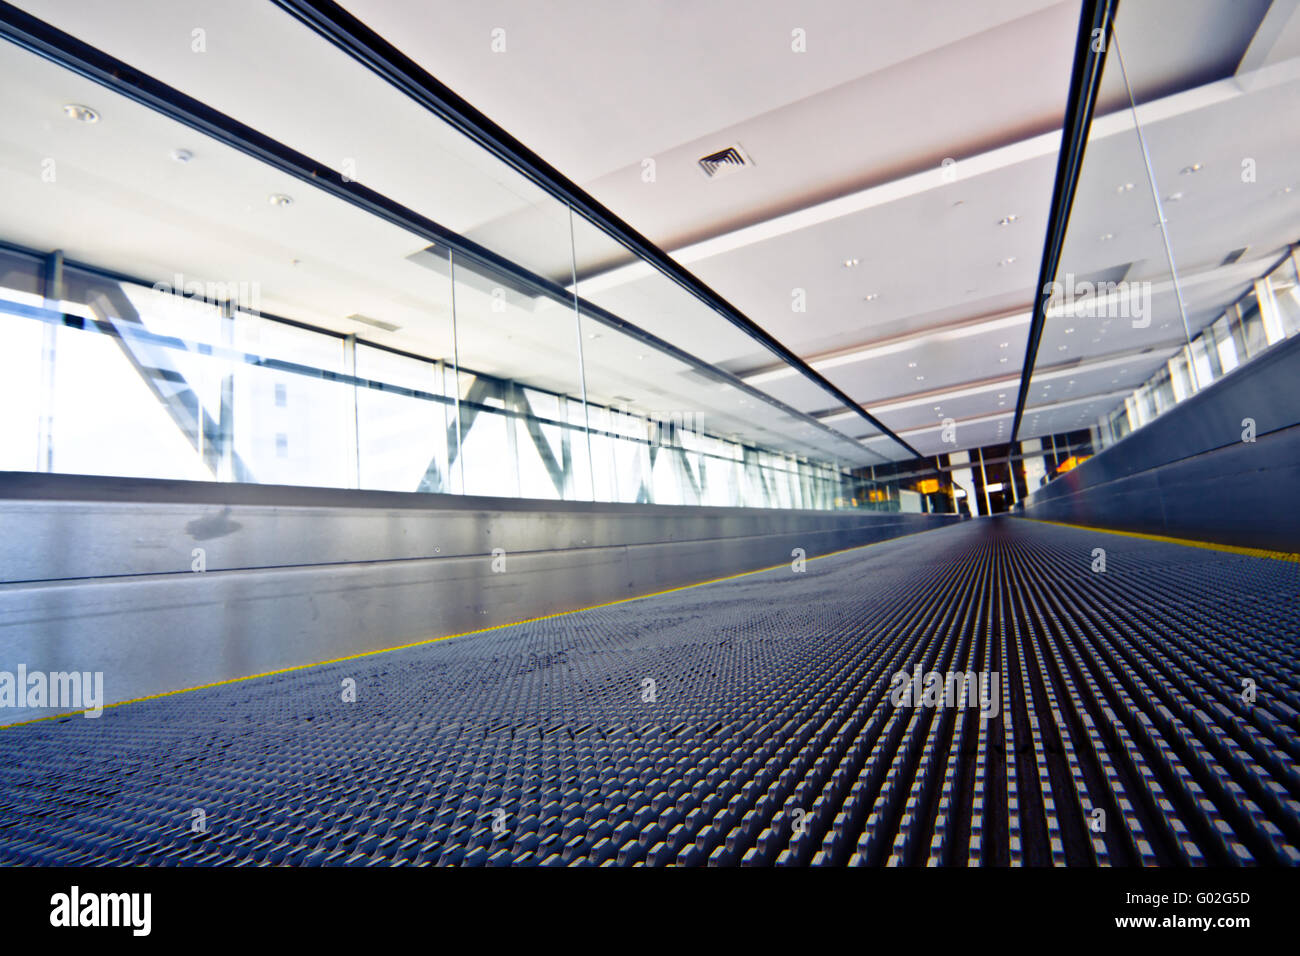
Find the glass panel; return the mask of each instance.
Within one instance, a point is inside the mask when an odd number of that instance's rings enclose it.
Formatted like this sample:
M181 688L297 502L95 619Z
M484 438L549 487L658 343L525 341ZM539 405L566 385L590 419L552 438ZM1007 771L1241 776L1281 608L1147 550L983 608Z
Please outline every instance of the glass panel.
M1288 338L1300 332L1300 284L1297 280L1297 267L1296 254L1293 252L1270 278L1279 317L1284 333Z
M770 449L853 465L884 463L886 459L836 427L806 415L727 373L728 367L751 367L766 350L750 336L660 273L630 259L628 253L584 219L574 217L574 232L586 378L590 407L611 406L644 421L651 442L654 480L648 487L658 503L721 502L723 495L738 495L745 506L794 507L804 500L802 464L766 453ZM865 438L880 434L825 393L818 410L850 419ZM827 507L835 504L840 479L833 471L816 479ZM755 454L746 460L742 447L753 446Z
M1194 390L1185 358L1170 364L1187 346L1178 288L1170 268L1162 227L1166 215L1158 180L1153 182L1141 129L1136 123L1131 95L1132 69L1126 78L1120 46L1143 11L1120 5L1112 41L1106 51L1096 112L1090 132L1033 372L1019 438L1044 437L1088 428L1125 405L1125 397L1154 375L1159 377L1129 408L1130 427L1137 427Z
M127 358L117 336L101 334L92 323L86 330L58 327L54 353L57 358L53 396L53 472L199 480L213 478L203 470L201 457L169 418L167 412Z
M1255 358L1268 347L1269 343L1259 301L1253 289L1238 303L1242 332L1245 343L1244 351L1248 358Z
M352 488L359 486L355 454L354 389L347 384L306 374L286 374L266 361L278 359L340 375L344 373L343 343L308 331L242 314L235 316L233 344L237 350L258 356L262 361L234 365L233 414L234 452L260 483Z
M1226 314L1218 319L1211 328L1215 339L1215 349L1223 375L1235 369L1239 363L1236 345L1232 331L1229 326L1230 314Z
M361 486L367 489L398 491L455 492L455 477L449 468L449 448L455 448L454 379L451 370L442 364L392 353L371 346L359 345L356 351L356 374L370 383L356 392Z
M1151 26L1160 14L1147 4L1121 6L1109 54L1093 137L1114 126L1126 106L1142 148L1148 187L1156 204L1165 261L1173 264L1178 311L1162 308L1159 281L1154 286L1153 327L1165 327L1175 316L1183 326L1182 346L1171 351L1166 343L1156 343L1157 353L1166 352L1162 366L1144 369L1141 359L1127 363L1143 376L1124 400L1124 415L1108 412L1099 417L1102 435L1114 440L1154 419L1199 389L1204 388L1293 334L1295 319L1295 266L1286 244L1295 238L1283 210L1295 189L1289 128L1272 121L1300 96L1300 79L1276 66L1287 56L1282 47L1249 42L1259 27L1262 9L1242 6L1237 17L1219 21L1225 35L1237 34L1246 53L1232 56L1232 83L1217 84L1215 95L1166 96L1169 79L1167 53L1151 41ZM1092 213L1081 184L1071 220ZM1149 250L1134 260L1128 278L1159 257ZM1090 142L1082 178L1101 162ZM1279 215L1242 214L1262 202ZM1250 146L1230 155L1219 147L1227 141ZM1113 70L1124 67L1122 91L1111 83ZM1124 375L1112 384L1126 385Z
M43 412L47 413L48 386L43 381L46 370L43 354L47 338L52 339L55 333L53 327L31 317L32 311L46 305L39 292L43 287L40 262L0 251L0 335L6 347L0 353L0 416L0 470L37 471L46 467L44 451L40 437Z
M869 472L907 454L823 388L790 371L751 336L533 185L288 17L271 7L255 13L254 43L280 52L262 96L303 95L292 64L310 54L339 68L305 95L333 103L346 123L284 128L282 111L192 75L187 91L460 234L449 243L392 224L13 46L0 46L0 69L9 77L0 122L58 159L59 189L5 185L6 211L36 252L16 267L5 257L6 394L16 397L5 419L5 467L402 491L765 507L890 507L899 483ZM43 249L71 247L87 267L68 266L62 311L85 317L68 326L39 311ZM378 101L410 131L411 157L367 152ZM50 115L48 91L95 105L100 121L85 127ZM148 46L120 36L110 53L151 63ZM798 401L776 393L793 374Z
M464 470L466 493L592 500L593 488L578 327L571 294L553 280L566 272L554 266L546 279L453 252L444 263L454 283L460 422L464 453L455 466ZM551 251L571 249L567 206L546 198L528 210L527 239ZM533 408L526 385L553 396L543 417ZM517 380L518 370L527 369L528 383ZM571 285L572 266L566 260L567 273Z

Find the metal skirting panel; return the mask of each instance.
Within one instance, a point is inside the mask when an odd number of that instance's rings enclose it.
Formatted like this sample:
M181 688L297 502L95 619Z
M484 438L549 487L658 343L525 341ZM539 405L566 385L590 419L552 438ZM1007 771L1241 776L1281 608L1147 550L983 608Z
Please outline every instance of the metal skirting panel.
M1296 491L1300 486L1300 426L1266 436L1251 444L1241 443L1095 486L1090 486L1028 506L1023 513L1029 518L1293 553L1300 550L1300 510L1296 503Z
M425 494L406 494L173 482L166 496L142 497L140 483L119 479L62 481L63 476L22 475L0 478L0 525L22 532L0 538L0 582L46 581L148 574L189 573L199 555L207 571L482 556L499 547L512 554L811 532L861 531L874 541L880 528L895 531L936 526L942 515L918 525L915 517L892 513L710 508L553 502ZM186 500L171 500L176 487L192 496ZM48 497L50 487L67 497Z
M809 558L951 523L954 516L712 509L550 503L338 492L297 496L289 489L267 490L262 502L220 500L229 486L195 488L193 504L131 500L138 489L114 479L117 492L72 501L37 497L0 499L0 520L7 531L0 546L0 670L103 672L108 703L451 635L637 596L790 562L796 548ZM42 715L39 711L7 710L0 724ZM205 571L191 571L196 547L204 548ZM303 507L283 503L302 498L314 502Z

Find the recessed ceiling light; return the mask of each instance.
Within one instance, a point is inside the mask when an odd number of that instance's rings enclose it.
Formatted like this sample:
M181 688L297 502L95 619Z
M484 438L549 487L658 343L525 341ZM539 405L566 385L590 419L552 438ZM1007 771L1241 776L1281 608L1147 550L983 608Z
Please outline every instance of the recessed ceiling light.
M868 301L868 302L876 300L878 298L878 294L872 293L864 297L864 301Z
M1001 226L1007 226L1017 221L1019 217L1015 214L1010 214L1000 219L998 224Z
M190 162L193 158L193 152L187 149L179 148L173 150L170 155L174 161L184 164Z
M848 268L855 267L860 264L860 260L856 258L850 258L843 261L844 267Z
M1114 237L1114 233L1105 233L1099 237L1101 241L1111 241Z
M1117 187L1117 192L1122 193L1132 191L1135 187L1132 182L1127 182Z
M1067 328L1064 330L1066 334L1072 334L1075 330L1071 327L1072 328Z
M1058 345L1058 351L1064 351L1068 350L1068 346L1064 345L1060 345L1059 347Z
M913 368L917 367L917 362L913 361L908 363L908 368Z
M999 266L1005 266L1010 265L1016 261L1016 257L1012 256L1004 259L1000 261Z
M1005 363L1009 360L1005 357L1003 357L999 359L1000 363Z
M287 207L293 204L293 199L286 194L280 193L273 193L268 197L268 201L271 205L281 207Z
M1169 202L1175 202L1180 201L1183 197L1183 192L1175 192L1164 198Z
M1195 163L1184 167L1180 170L1180 174L1185 175L1193 174L1199 171L1202 167L1202 163Z
M92 108L84 105L72 103L67 103L62 108L63 112L68 118L85 123L97 123L100 117L98 112Z
M917 382L918 381L922 381L924 380L924 376L922 375L918 375L915 377Z

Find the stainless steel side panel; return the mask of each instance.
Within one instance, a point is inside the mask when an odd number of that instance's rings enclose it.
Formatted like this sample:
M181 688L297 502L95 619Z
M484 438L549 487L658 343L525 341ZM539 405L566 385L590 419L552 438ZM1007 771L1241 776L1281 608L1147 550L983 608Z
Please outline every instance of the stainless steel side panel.
M475 507L420 508L389 502L369 507L209 501L70 500L28 496L0 500L0 566L8 583L0 584L0 671L102 671L109 703L491 627L776 565L789 569L793 548L811 557L952 523L951 516L600 506L547 508L531 502L513 512L507 502L482 498ZM0 709L0 725L53 712ZM191 571L194 547L206 550L206 571ZM504 571L494 569L492 548L505 548Z

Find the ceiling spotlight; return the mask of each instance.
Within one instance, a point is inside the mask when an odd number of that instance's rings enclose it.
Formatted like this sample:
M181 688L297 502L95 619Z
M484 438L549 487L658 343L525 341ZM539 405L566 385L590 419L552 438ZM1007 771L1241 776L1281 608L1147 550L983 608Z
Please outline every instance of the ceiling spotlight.
M856 258L850 258L843 261L844 267L849 268L855 267L860 264L860 260Z
M999 344L1000 349L1001 348L1006 348L1009 346L1009 342L1003 342Z
M1135 188L1134 184L1131 182L1126 182L1118 187L1117 190L1118 193L1123 193L1131 191Z
M864 297L864 301L870 302L875 300L878 298L878 294L872 293Z
M1061 345L1059 346L1058 347L1058 351L1066 351L1069 347L1065 345Z
M1107 233L1100 236L1100 241L1111 241L1114 237L1114 233Z
M1009 360L1005 357L1003 357L999 359L1000 363L1005 363Z
M287 207L293 204L293 199L286 194L280 193L273 193L268 197L268 201L271 205L279 207Z
M1183 197L1183 192L1175 192L1164 198L1169 202L1175 202L1180 201Z
M193 152L187 149L179 148L173 150L170 155L174 161L184 164L190 162L193 158Z
M908 363L908 368L913 368L917 367L917 362L913 361Z
M1185 175L1193 174L1197 172L1202 168L1202 164L1198 163L1194 163L1184 167L1180 170L1180 174Z
M1005 266L1010 265L1016 261L1016 257L1012 256L1004 259L1000 261L999 266Z
M916 381L922 381L924 380L924 376L922 375L918 375L915 377Z
M62 108L66 117L84 123L97 123L100 117L99 113L91 107L79 104L70 103L64 105Z
M1018 220L1018 215L1014 214L1010 214L1000 219L998 224L1001 226L1008 226Z
M1065 334L1072 334L1075 330L1071 327L1072 328L1067 328L1064 330Z

